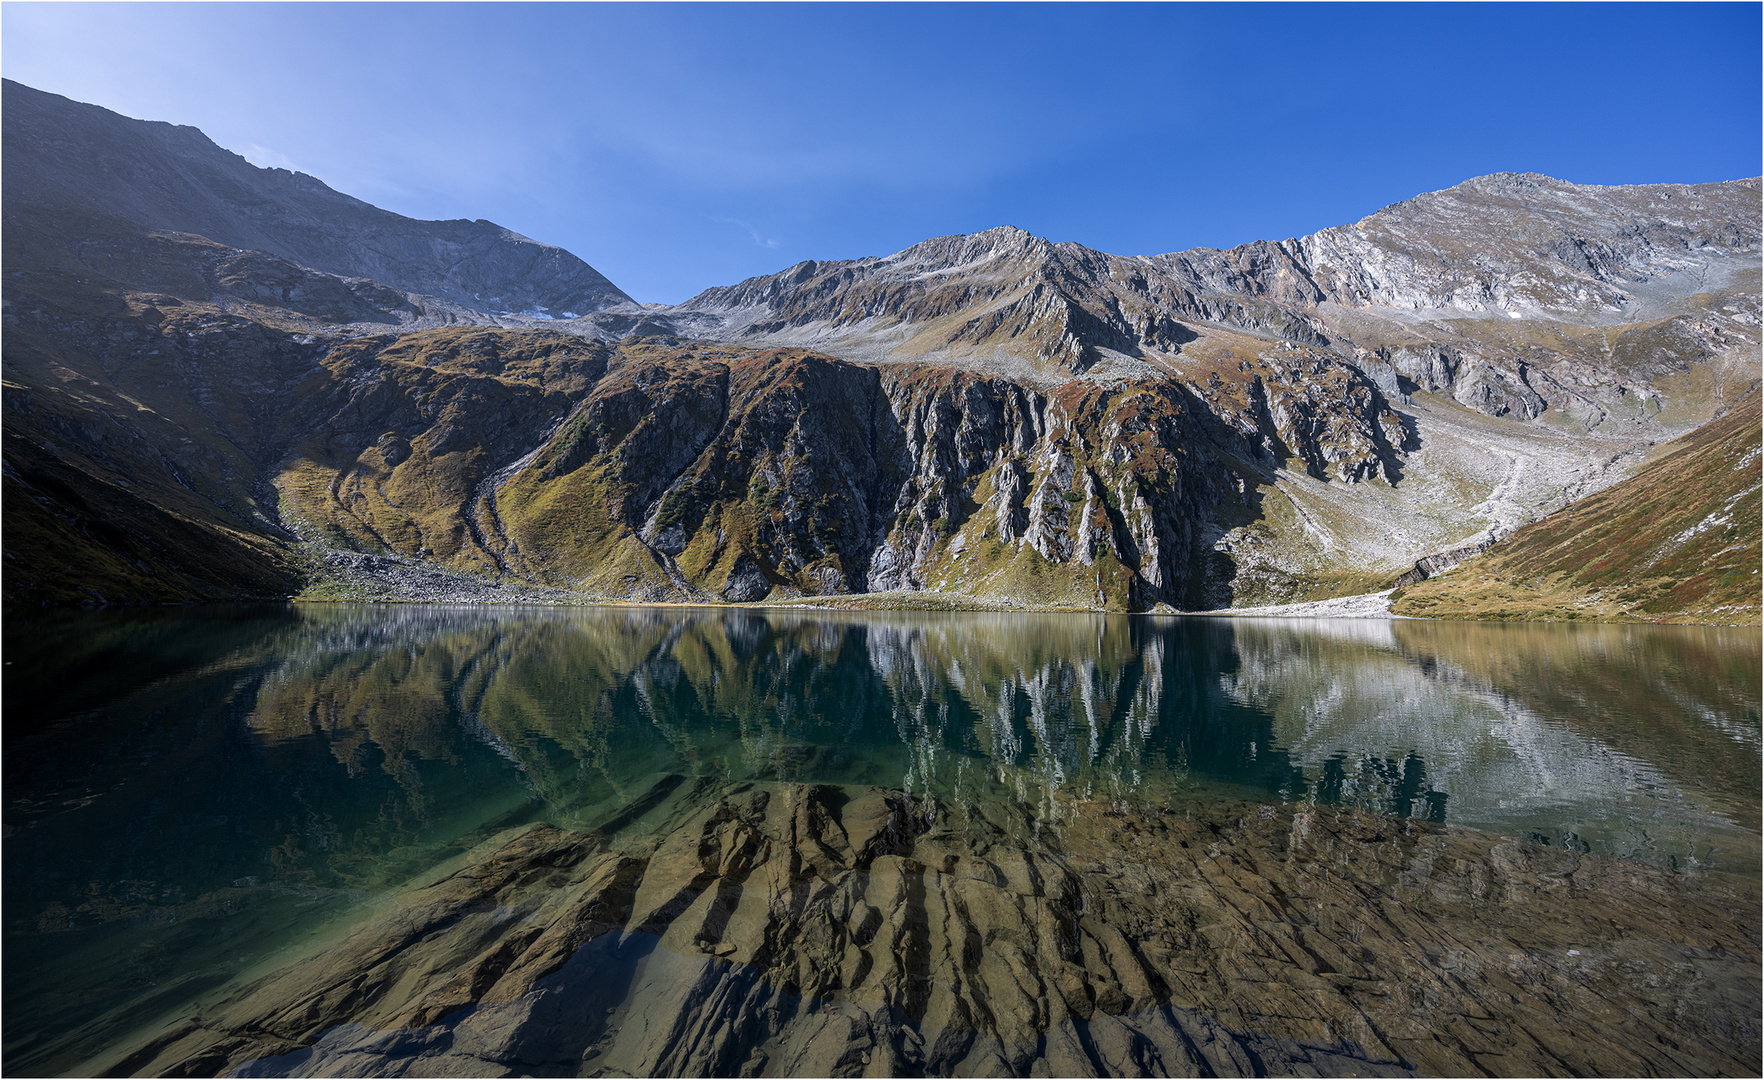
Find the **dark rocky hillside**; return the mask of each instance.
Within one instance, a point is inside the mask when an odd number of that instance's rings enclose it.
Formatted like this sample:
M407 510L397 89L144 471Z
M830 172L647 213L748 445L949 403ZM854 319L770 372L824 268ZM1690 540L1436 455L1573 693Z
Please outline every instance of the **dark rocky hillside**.
M96 209L151 230L198 235L221 245L276 256L300 267L346 278L367 278L399 291L441 298L479 311L540 312L555 317L574 317L632 301L606 278L567 251L526 238L485 220L419 221L388 212L338 192L307 174L258 167L216 145L194 127L138 121L8 81L4 82L4 196L8 217L30 208L64 221L64 213Z

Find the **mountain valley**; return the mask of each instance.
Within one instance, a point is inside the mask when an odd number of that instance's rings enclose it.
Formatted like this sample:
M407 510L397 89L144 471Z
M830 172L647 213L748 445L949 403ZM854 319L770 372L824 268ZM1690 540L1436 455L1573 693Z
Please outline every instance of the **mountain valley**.
M1541 519L1556 521L1649 463L1691 460L1660 448L1720 417L1755 449L1760 330L1760 181L1588 188L1533 175L1484 176L1300 239L1143 257L1116 256L1006 228L929 240L884 258L803 264L668 305L639 304L576 256L485 222L417 222L368 206L301 174L255 168L191 129L137 121L8 82L4 85L5 597L10 604L132 603L256 597L729 603L924 602L986 607L1200 611L1376 592L1436 575ZM1725 512L1724 551L1758 550L1756 455L1747 488L1653 482L1628 507L1689 528ZM1758 622L1758 592L1712 601L1707 590L1663 580L1611 617Z

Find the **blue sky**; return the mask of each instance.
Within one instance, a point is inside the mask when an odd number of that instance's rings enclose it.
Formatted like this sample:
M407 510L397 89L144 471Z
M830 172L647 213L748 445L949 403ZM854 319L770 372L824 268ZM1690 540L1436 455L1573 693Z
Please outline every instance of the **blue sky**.
M886 254L927 237L1005 224L1127 255L1295 236L1359 218L1383 205L1493 171L1536 171L1582 183L1699 182L1760 173L1761 8L1758 4L1192 5L47 4L7 2L0 9L0 68L8 78L137 117L191 124L256 162L301 169L348 193L409 216L485 218L577 253L638 299L667 302L803 260Z

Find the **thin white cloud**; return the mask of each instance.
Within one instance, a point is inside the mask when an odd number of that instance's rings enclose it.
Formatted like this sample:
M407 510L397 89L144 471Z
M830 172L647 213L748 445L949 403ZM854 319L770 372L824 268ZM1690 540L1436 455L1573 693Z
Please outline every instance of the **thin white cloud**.
M769 249L776 249L780 247L780 242L776 239L766 237L757 229L745 222L731 218L711 218L718 223L734 225L748 232L757 246Z
M252 143L240 147L236 152L252 164L262 168L277 168L292 171L307 171L301 169L289 158L284 154L271 148Z

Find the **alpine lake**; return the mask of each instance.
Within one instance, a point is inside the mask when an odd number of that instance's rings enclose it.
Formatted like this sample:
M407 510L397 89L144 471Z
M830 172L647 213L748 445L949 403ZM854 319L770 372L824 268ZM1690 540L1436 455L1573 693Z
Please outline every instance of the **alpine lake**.
M1760 634L1756 628L681 608L539 608L337 604L9 614L5 624L4 1065L10 1075L1757 1075L1760 1070Z

